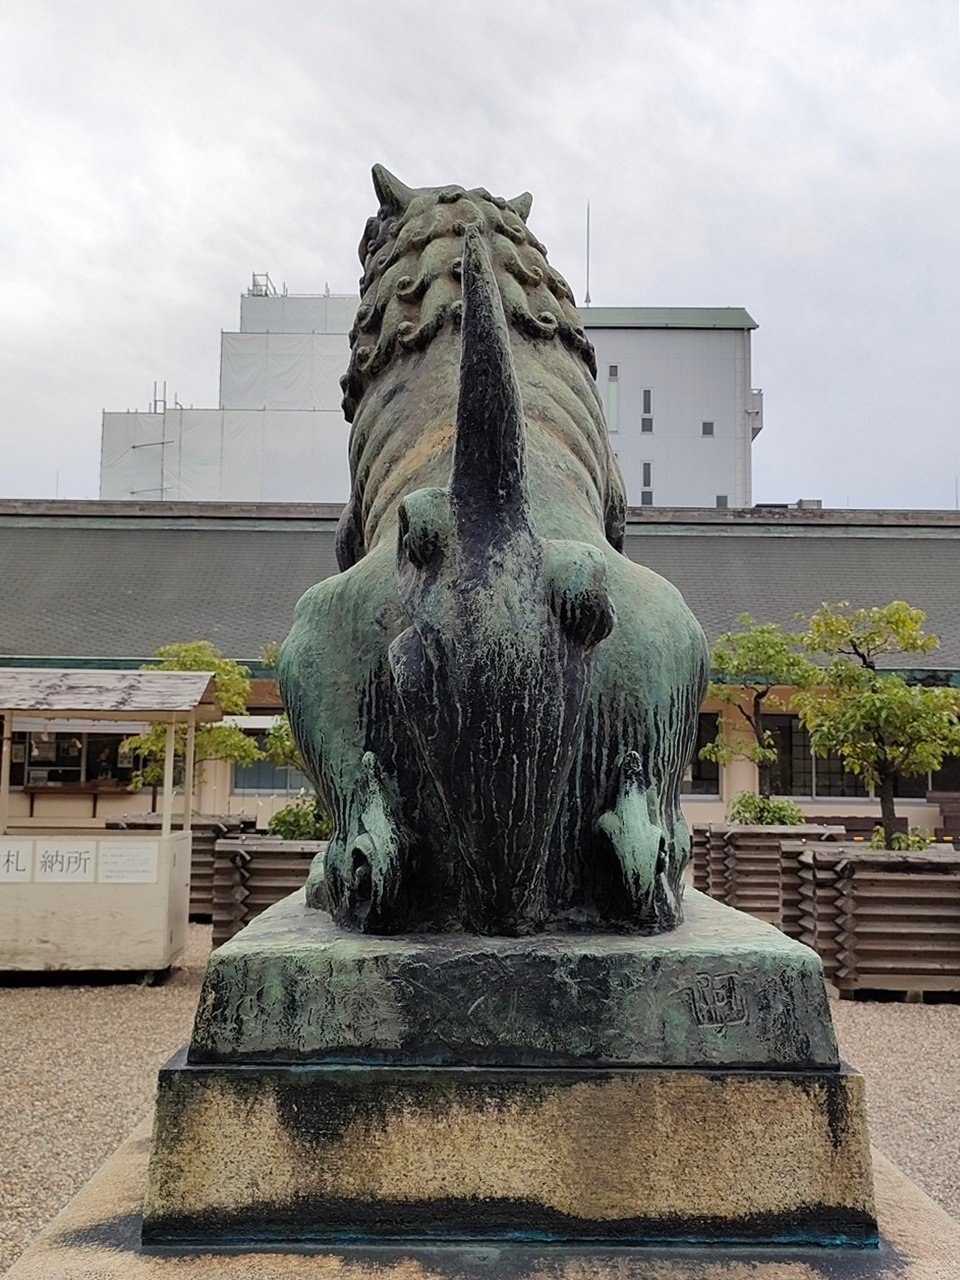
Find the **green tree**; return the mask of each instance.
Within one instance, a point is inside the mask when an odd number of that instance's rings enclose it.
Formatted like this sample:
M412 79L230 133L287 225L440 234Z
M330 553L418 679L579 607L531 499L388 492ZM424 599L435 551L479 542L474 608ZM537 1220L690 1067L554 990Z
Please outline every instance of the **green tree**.
M227 715L242 715L246 713L250 687L249 671L246 667L226 657L207 640L168 644L155 651L156 662L144 664L143 670L212 671L218 702ZM247 765L264 757L253 739L237 726L221 721L197 726L195 738L195 760L198 764L204 760L216 758ZM142 734L126 740L126 744L140 756L141 766L133 775L131 789L138 790L146 785L156 787L163 782L166 741L166 726L155 724ZM177 725L175 739L175 782L182 782L186 747L186 726Z
M288 839L327 839L331 832L331 821L320 798L315 791L301 793L299 797L276 812L268 822L268 831ZM263 752L274 765L293 767L302 773L307 773L303 759L292 733L288 717L285 713L275 721L263 739ZM260 657L262 663L275 670L280 646L274 642L269 642L263 647Z
M758 794L769 797L771 788L771 765L777 758L775 741L764 720L765 713L786 708L787 702L774 691L779 687L797 688L806 686L816 675L816 667L802 651L795 636L773 623L757 623L748 613L737 618L743 629L724 633L717 637L711 653L711 670L714 677L708 688L708 697L720 701L733 710L735 723L746 724L750 737L732 745L725 737L724 728L732 724L726 715L721 716L716 739L701 749L700 756L724 765L734 758L748 758L758 766Z
M817 687L803 690L793 699L818 757L837 754L847 770L859 776L879 794L885 848L894 848L895 782L898 775L913 776L940 768L945 755L960 753L960 723L956 690L911 684L894 671L877 669L878 660L887 655L927 654L938 646L939 638L923 631L925 612L899 600L880 607L854 608L847 602L823 605L807 619L807 630L801 638L806 650L826 660Z
M294 739L287 715L284 711L267 732L263 743L264 755L273 764L279 766L290 766L302 772L306 772L303 760ZM263 645L260 656L261 662L275 672L279 655L280 645L273 640Z

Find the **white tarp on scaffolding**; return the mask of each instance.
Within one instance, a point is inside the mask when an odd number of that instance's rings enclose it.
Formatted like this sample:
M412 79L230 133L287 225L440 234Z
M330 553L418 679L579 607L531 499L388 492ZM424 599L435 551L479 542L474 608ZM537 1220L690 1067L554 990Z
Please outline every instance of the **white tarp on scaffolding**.
M340 334L284 333L223 333L221 343L220 404L223 409L340 410L342 395L339 380L348 365L349 351L347 336Z
M349 334L359 303L358 295L289 295L285 294L263 295L248 294L241 298L240 330L245 333L286 333Z
M100 497L105 500L152 499L170 501L321 502L342 503L350 496L347 448L349 429L338 406L336 410L296 411L169 409L162 414L104 413Z
M162 486L164 417L163 413L105 412L103 416L101 451L101 498L153 500L159 498Z

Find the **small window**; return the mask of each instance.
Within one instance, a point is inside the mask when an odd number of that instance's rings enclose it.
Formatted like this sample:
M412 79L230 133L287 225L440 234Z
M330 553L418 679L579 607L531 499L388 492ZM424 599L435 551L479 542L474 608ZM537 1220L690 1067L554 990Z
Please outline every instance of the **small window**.
M653 506L653 492L650 490L645 490L641 492L641 506Z
M710 437L714 436L714 421L702 421L702 435L705 437Z
M716 495L716 508L728 508L728 495Z
M608 368L608 379L614 380L618 378L618 365L612 363Z
M698 719L698 729L696 745L691 763L687 767L681 786L681 793L687 795L707 795L718 796L720 792L720 767L717 762L701 759L699 753L702 748L714 742L717 736L719 717L717 713L700 713Z
M652 389L646 387L642 392L642 412L645 414L652 414Z
M652 466L651 462L642 462L642 484L643 488L652 488Z
M653 433L653 417L643 417L641 420L641 433Z
M617 376L618 366L612 364L609 368L609 374L607 386L607 422L609 433L615 433L619 431L619 381Z

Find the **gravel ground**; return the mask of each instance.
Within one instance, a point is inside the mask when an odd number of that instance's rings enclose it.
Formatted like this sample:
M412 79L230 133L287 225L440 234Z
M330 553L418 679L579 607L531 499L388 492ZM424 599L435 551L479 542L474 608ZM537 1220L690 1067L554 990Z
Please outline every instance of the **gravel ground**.
M210 927L193 925L182 965L165 985L151 988L132 984L84 986L65 984L0 986L0 1055L4 1064L4 1088L0 1092L0 1149L3 1153L3 1175L0 1179L0 1272L10 1266L35 1235L93 1173L152 1105L157 1068L188 1038L210 938ZM926 1004L834 1002L833 1011L844 1057L866 1075L872 1140L946 1210L960 1220L960 1004Z

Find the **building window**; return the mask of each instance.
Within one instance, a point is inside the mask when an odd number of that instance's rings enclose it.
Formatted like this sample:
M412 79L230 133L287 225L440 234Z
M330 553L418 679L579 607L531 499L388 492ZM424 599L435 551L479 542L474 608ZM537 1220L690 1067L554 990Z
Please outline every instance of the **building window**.
M960 792L960 757L952 756L945 756L940 769L933 772L931 776L931 791Z
M828 797L869 798L869 793L860 778L845 769L839 757L831 755L825 758L814 757L811 752L808 733L796 715L766 715L763 722L773 735L777 758L771 765L771 793L779 795Z
M642 392L642 412L647 415L652 414L652 389L646 387Z
M642 417L641 422L641 433L653 433L653 417Z
M860 778L846 771L840 757L817 758L811 753L808 733L796 715L786 714L764 716L764 724L773 735L777 758L771 765L771 794L801 797L844 797L868 799L872 796ZM942 769L931 774L896 778L894 790L898 798L925 799L928 790L960 791L960 757L945 757Z
M647 489L652 487L652 463L648 461L642 462L642 487Z
M836 797L869 798L870 793L860 778L846 770L840 757L832 754L824 758L814 758L814 795L818 797Z
M930 775L925 773L907 777L897 776L894 781L894 794L899 798L905 798L924 799L930 787Z
M706 437L710 437L714 436L714 421L702 421L702 436Z
M610 365L608 371L607 394L607 420L609 433L619 433L619 388L618 365Z
M715 740L717 733L719 716L715 713L700 713L698 720L698 729L693 758L684 775L681 786L681 795L720 795L720 768L718 762L700 759L699 754L702 748Z
M135 765L133 752L121 746L127 737L136 735L136 726L131 726L131 733L107 732L88 733L64 730L13 731L11 744L10 787L57 787L65 784L114 783L119 787L130 783Z
M641 506L653 506L653 494L651 490L645 490L641 492Z
M273 795L298 794L301 790L312 791L313 787L307 776L292 766L274 765L270 760L260 760L248 765L234 765L233 788L234 792ZM266 735L262 733L254 735L259 747L264 748Z
M777 759L771 762L770 777L771 793L775 795L808 796L813 795L813 765L808 733L796 715L764 715L764 725L773 736Z
M716 507L724 509L728 508L728 495L716 495Z

